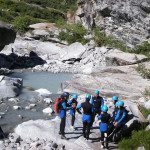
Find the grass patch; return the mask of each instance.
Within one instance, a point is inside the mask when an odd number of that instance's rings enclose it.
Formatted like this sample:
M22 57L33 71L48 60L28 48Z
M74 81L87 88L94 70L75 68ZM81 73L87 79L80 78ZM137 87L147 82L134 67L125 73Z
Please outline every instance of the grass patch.
M145 107L141 106L140 105L140 110L146 119L148 116L149 114L150 116L150 109L146 109Z
M137 68L136 66L136 71L140 73L140 74L143 78L150 79L150 69L147 68L143 65L145 64L138 64Z
M124 42L119 40L112 36L108 36L98 28L96 28L93 30L94 36L94 40L97 46L108 46L114 48L120 49L121 51L133 53L147 55L145 56L150 57L150 43L147 41L144 42L132 49L127 46L126 45Z
M145 98L145 99L149 100L150 98L150 87L148 88L146 88L143 93L142 93Z
M48 22L55 23L59 20L62 20L66 22L66 12L71 9L73 9L76 5L76 0L33 0L21 0L23 1L15 0L0 0L0 20L4 21L5 22L10 23L16 26L17 30L21 32L25 32L30 24L40 22Z
M141 130L139 131L134 131L132 134L131 138L129 139L123 139L119 144L119 149L122 150L135 150L140 146L144 146L145 149L148 150L150 149L150 131Z
M97 46L108 46L110 47L119 49L123 51L130 51L130 50L126 45L126 44L119 40L111 36L107 36L104 32L102 32L97 28L95 28L94 31L94 40Z
M143 42L141 45L137 45L134 50L134 53L139 54L143 54L149 57L150 57L150 43L147 41Z
M27 27L31 24L38 23L39 22L43 22L39 19L28 16L19 16L15 18L13 22L15 29L20 32L24 32L28 30L29 28Z
M70 44L71 44L75 42L79 42L83 44L85 44L89 41L85 39L84 36L86 35L87 31L81 24L62 24L64 23L60 21L59 23L59 27L63 28L62 29L62 30L59 35L58 38L63 41L67 41L69 45Z
M75 5L76 7L77 0L21 0L27 3L34 4L44 7L44 8L49 7L57 9L63 12L66 12L70 9L74 9Z

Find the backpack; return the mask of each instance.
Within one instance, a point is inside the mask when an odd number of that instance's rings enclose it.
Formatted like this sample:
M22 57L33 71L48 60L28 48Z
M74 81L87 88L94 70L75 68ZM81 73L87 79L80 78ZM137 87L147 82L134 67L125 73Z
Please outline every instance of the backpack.
M61 100L62 102L62 98L58 98L55 100L54 107L53 105L54 111L55 113L59 113L59 112L60 106L59 108L60 104Z

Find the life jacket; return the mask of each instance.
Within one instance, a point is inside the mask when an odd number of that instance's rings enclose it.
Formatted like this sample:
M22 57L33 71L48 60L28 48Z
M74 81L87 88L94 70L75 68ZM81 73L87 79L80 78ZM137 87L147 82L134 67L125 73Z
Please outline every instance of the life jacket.
M62 98L57 98L55 101L53 108L55 113L59 113L60 109L60 103L63 101Z

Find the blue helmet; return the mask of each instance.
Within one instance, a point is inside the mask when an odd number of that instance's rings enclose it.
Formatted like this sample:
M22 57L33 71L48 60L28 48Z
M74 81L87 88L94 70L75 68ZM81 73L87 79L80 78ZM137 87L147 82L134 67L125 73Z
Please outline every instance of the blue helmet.
M105 105L103 105L101 110L103 111L101 112L107 112L108 111L108 107Z
M118 107L118 100L115 104L116 107Z
M91 95L90 94L86 94L86 100L90 100L91 99Z
M72 99L77 99L78 97L78 95L77 94L73 94L72 97Z
M117 96L113 96L112 99L114 101L118 101L118 97Z
M124 106L124 102L121 100L117 102L119 104L116 104L120 107L123 107Z
M95 93L97 95L99 95L100 91L99 90L95 90L94 94Z

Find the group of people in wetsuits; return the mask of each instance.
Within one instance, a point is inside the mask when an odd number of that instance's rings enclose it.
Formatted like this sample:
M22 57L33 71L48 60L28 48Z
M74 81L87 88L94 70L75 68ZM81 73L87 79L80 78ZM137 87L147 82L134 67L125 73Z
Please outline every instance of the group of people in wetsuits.
M114 109L113 114L110 115L108 112L108 107L109 106L105 105L103 97L100 96L100 92L99 90L95 90L93 96L89 94L86 94L84 103L78 104L77 98L78 100L78 96L77 94L73 94L69 100L69 95L71 95L67 92L64 92L61 96L62 101L60 102L59 107L59 116L61 120L60 124L60 128L59 135L60 133L62 139L67 139L65 135L66 117L66 112L67 110L71 111L69 112L71 116L71 128L75 130L76 129L74 125L75 121L75 119L76 111L84 116L82 116L83 128L83 135L86 140L89 140L90 131L92 127L96 117L100 120L99 129L100 129L101 137L101 148L108 148L108 136L111 136L112 131L118 132L116 131L118 131L125 125L126 121L127 112L124 106L124 102L121 100L119 100L117 96L112 96L112 100L114 104ZM82 112L80 111L83 110Z

